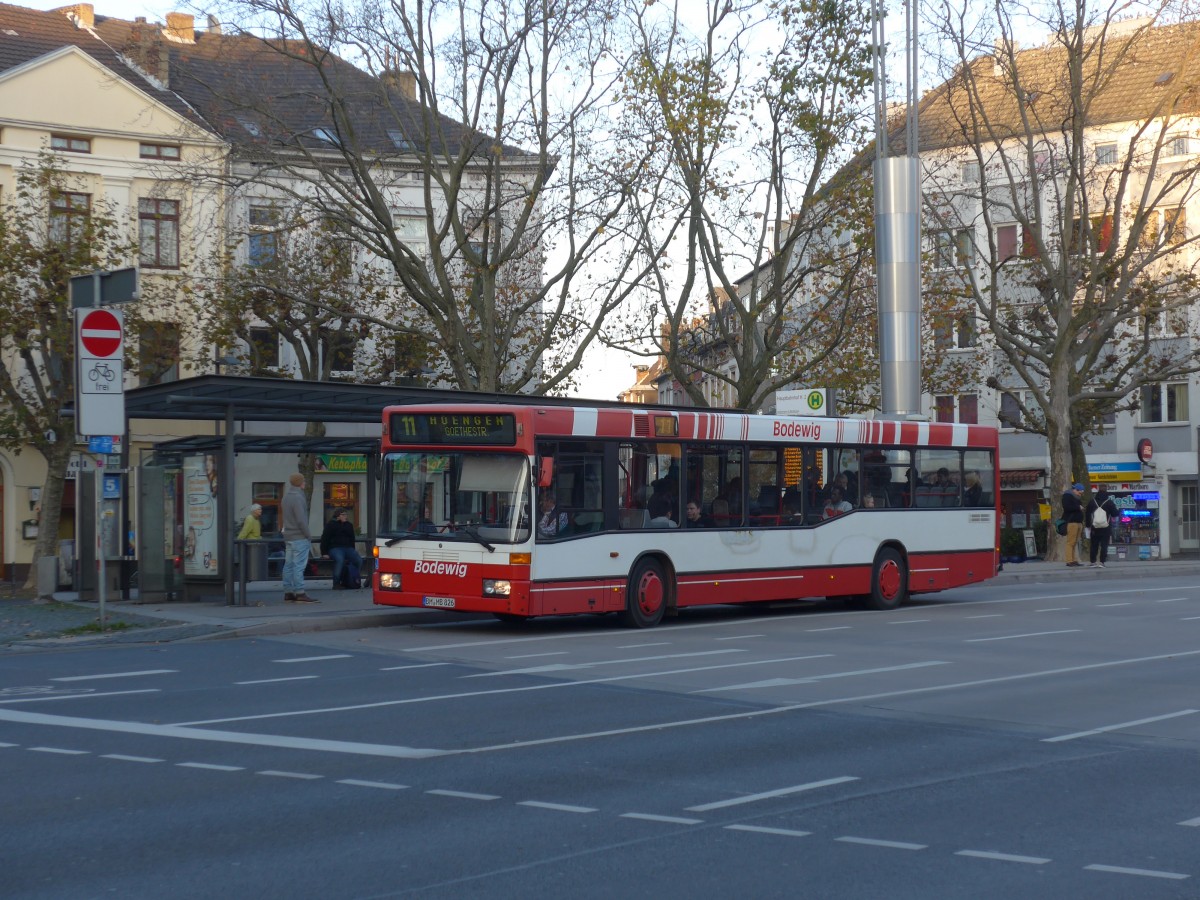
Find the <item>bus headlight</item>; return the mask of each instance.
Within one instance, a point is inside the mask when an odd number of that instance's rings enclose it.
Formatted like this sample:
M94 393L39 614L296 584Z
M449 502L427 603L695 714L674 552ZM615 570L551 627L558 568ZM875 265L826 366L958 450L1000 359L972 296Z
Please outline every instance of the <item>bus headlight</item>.
M380 573L379 578L380 589L385 590L393 590L397 591L401 590L401 577L400 573Z
M507 580L483 579L483 593L484 597L505 596L511 595L511 582Z

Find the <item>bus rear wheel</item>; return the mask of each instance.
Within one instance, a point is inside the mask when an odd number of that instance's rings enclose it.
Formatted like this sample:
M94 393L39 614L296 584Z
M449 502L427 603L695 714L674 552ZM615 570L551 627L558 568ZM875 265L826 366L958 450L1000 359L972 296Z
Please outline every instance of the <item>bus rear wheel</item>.
M644 560L636 566L631 574L627 591L626 608L621 614L622 624L628 627L639 628L647 628L657 626L663 618L666 609L668 596L668 585L661 564L653 560Z
M866 598L866 604L869 609L881 611L896 610L906 601L908 592L908 572L903 558L899 552L889 547L879 550L872 569L871 592Z

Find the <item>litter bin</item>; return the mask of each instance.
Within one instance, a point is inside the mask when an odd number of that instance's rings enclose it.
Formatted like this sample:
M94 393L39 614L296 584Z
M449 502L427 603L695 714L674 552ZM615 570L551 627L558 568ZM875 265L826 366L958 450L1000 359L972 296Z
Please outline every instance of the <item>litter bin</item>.
M242 547L242 558L245 569L245 580L249 582L264 581L269 580L267 559L268 555L268 545L264 542L245 542Z

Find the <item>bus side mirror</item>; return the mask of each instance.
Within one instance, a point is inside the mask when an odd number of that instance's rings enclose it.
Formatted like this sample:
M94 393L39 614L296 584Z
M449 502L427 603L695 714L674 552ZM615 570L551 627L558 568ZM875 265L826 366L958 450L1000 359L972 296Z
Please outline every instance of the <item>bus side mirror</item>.
M554 457L545 457L540 460L538 478L537 484L539 488L547 488L551 486L553 482Z

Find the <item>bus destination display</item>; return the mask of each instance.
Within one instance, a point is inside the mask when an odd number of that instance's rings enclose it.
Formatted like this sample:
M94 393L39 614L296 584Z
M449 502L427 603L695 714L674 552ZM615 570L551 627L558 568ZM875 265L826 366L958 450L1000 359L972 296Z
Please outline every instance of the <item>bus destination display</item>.
M439 444L514 445L516 435L515 416L510 414L439 413L435 414L415 413L397 413L391 417L391 441L398 443Z

